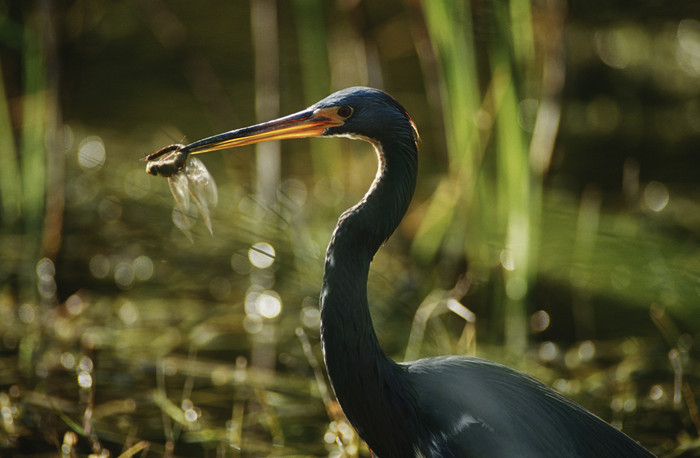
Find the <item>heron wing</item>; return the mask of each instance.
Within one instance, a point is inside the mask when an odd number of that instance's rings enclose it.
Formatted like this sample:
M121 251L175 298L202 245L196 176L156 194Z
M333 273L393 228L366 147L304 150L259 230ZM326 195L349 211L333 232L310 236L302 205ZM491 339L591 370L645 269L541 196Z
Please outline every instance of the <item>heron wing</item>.
M404 364L408 378L416 394L418 407L429 421L433 442L424 446L437 456L520 457L593 457L597 458L640 457L654 456L623 433L555 391L530 377L499 364L476 358L452 356L420 360Z

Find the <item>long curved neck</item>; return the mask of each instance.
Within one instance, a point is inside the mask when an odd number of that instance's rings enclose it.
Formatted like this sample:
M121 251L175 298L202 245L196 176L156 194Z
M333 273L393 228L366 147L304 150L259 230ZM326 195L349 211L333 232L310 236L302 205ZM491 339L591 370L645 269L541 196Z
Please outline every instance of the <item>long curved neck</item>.
M378 173L368 192L359 203L345 212L340 218L327 250L321 299L321 337L328 374L339 402L349 420L372 448L372 434L387 434L387 429L399 426L381 423L393 417L390 412L402 409L408 418L407 409L412 409L412 403L401 398L408 395L405 391L399 366L386 356L380 346L373 327L367 300L367 281L370 263L375 253L397 227L406 211L414 191L417 171L417 154L415 142L412 138L394 138L381 142L373 142L379 159Z

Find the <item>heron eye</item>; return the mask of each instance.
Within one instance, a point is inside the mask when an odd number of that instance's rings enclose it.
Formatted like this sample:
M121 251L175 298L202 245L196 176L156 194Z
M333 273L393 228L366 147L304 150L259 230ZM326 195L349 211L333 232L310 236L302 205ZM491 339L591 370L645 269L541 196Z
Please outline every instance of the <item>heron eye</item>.
M342 118L347 118L351 116L353 112L353 109L349 106L345 106L338 107L337 114L338 116Z

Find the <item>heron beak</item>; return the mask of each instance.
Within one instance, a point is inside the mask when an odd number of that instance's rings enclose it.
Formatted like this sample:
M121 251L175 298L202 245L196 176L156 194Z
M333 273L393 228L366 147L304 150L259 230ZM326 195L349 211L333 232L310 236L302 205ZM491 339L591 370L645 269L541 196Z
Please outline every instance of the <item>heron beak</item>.
M271 121L223 133L197 141L186 146L189 153L195 154L253 144L267 141L321 136L327 128L342 125L345 120L337 115L337 108L323 108L321 109L308 109Z

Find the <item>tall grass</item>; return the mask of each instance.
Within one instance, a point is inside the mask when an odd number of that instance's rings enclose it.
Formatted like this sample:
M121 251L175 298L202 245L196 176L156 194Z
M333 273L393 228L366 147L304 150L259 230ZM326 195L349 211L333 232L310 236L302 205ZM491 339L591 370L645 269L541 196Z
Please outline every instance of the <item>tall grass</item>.
M13 133L7 98L3 79L0 77L0 190L2 214L2 228L3 232L9 231L10 229L19 218L21 209L21 182L19 174L19 166L15 144L13 140ZM2 68L0 65L0 74L2 74Z
M23 114L20 141L21 147L22 207L25 232L29 237L28 243L33 245L40 240L44 206L46 171L46 157L44 143L46 120L46 74L43 60L44 56L38 31L39 25L36 20L28 23L25 29L23 56L23 87L24 91L23 100ZM34 246L30 251L38 255L38 247Z
M46 186L46 156L44 142L46 111L46 78L40 30L36 16L24 26L14 23L8 18L4 18L5 44L19 54L23 78L7 78L0 85L0 197L2 204L2 234L8 237L4 239L3 257L7 262L2 270L4 275L16 275L20 299L32 301L37 298L35 266L41 254L42 226L44 217ZM22 96L19 100L21 110L10 111L5 83L20 85ZM17 116L12 120L12 112L21 114L21 118Z
M331 75L327 44L329 39L323 14L323 2L319 0L295 0L293 4L295 13L294 17L297 33L297 45L299 56L300 73L304 104L308 106L328 95L331 91L330 76ZM338 161L330 155L325 152L327 146L318 142L309 142L314 171L320 176L332 176L331 170L338 169Z
M535 64L529 1L496 2L487 16L481 13L482 27L491 31L492 35L482 57L476 51L472 12L468 2L424 1L423 6L428 32L440 65L440 81L449 169L433 196L413 246L414 253L425 261L439 257L455 266L461 258L466 257L476 278L489 278L499 285L493 306L501 316L505 341L510 351L519 352L524 348L527 332L526 303L533 276L539 219L540 184L529 166L529 134L521 128L520 109L525 82L530 82Z
M464 2L427 2L423 4L426 23L439 64L441 99L449 164L449 173L441 182L433 197L413 246L413 252L423 260L434 258L441 251L450 259L460 257L464 250L464 243L474 231L456 221L461 213L470 212L477 183L477 176L483 152L476 124L476 118L481 102L478 81L475 48L472 33L472 20L468 5Z

